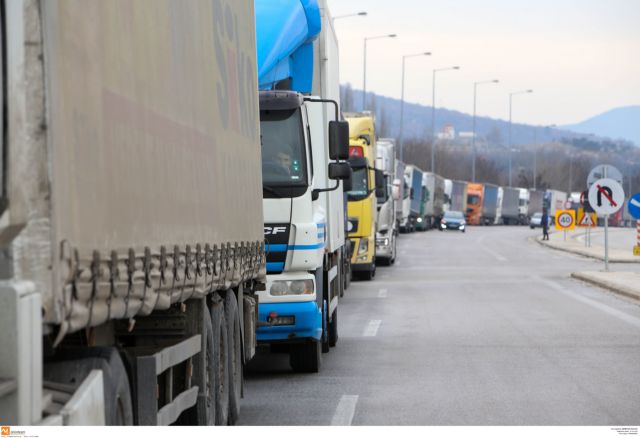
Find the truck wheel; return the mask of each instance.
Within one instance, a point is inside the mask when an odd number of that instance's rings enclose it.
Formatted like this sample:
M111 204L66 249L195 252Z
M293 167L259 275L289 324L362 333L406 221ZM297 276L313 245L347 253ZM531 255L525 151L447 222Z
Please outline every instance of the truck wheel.
M332 320L329 324L328 335L328 341L330 347L335 347L338 341L338 313L337 309L333 311Z
M225 317L227 324L229 353L228 355L229 385L229 424L235 424L239 418L241 398L242 382L242 373L243 371L241 349L241 334L237 300L233 291L228 291L225 300Z
M223 302L219 301L211 305L211 318L213 326L213 365L214 371L213 388L215 403L215 425L228 425L229 403L229 375L228 364L229 362L227 354L229 350L228 341L227 325L224 310Z
M127 372L117 349L113 347L93 347L75 351L63 352L59 361L46 363L43 372L44 380L75 386L79 386L92 370L101 369L103 373L104 387L105 421L107 425L133 425L133 410L131 392Z
M291 345L290 358L290 364L293 370L297 372L317 373L319 371L321 363L321 341L312 340L304 343Z
M214 344L213 329L210 312L204 310L202 325L202 337L201 352L193 358L193 385L199 387L196 405L184 412L179 421L180 424L195 425L214 425L215 421L215 405L213 384L215 376L214 361Z

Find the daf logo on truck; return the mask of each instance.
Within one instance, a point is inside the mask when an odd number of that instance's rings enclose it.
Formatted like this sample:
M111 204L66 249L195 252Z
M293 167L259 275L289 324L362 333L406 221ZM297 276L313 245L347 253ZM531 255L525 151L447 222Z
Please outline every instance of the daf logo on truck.
M288 232L287 231L287 227L285 226L276 226L272 227L264 227L264 234L267 235L275 235Z

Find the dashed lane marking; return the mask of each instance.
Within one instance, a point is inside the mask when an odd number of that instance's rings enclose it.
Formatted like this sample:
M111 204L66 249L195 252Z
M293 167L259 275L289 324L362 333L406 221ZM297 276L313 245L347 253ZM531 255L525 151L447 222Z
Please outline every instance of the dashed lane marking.
M335 412L331 421L331 426L351 426L355 412L355 411L359 396L357 395L342 395L336 408Z
M378 297L381 298L387 298L388 294L388 290L386 289L380 289L378 293Z
M377 333L382 321L380 320L371 320L365 328L363 332L363 337L375 337Z

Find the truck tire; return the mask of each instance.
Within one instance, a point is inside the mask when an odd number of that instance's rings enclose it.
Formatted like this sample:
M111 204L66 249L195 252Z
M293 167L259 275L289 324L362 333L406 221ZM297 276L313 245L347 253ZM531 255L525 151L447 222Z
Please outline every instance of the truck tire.
M242 348L240 322L238 312L238 306L236 297L234 291L228 291L225 300L225 317L227 324L229 353L228 355L229 385L229 411L228 422L232 425L236 423L239 417L242 394L242 384L243 372L241 348Z
M205 310L202 314L202 337L201 352L193 358L193 385L199 387L199 391L196 405L184 412L180 419L179 423L189 425L205 425L207 426L215 424L215 401L213 383L215 378L214 357L214 341L211 314Z
M290 365L295 372L318 373L321 365L321 341L317 341L312 339L312 340L303 343L291 345L290 356Z
M61 360L46 364L43 371L43 379L75 386L79 386L92 370L100 368L103 372L104 386L105 422L108 426L123 425L133 425L133 409L131 391L127 372L117 349L113 347L91 347L78 350L61 353Z
M328 331L328 342L330 347L336 347L338 340L338 309L336 308L332 315L332 320L329 324Z
M223 301L218 301L211 304L211 316L213 331L213 360L214 376L213 385L215 412L215 425L228 425L229 403L229 386L228 353L229 351L227 325L225 315Z

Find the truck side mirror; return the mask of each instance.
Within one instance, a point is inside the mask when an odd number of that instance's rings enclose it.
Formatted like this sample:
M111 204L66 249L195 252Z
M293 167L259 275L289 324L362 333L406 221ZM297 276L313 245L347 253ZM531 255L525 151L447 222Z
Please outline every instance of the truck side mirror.
M329 121L329 151L330 159L335 160L347 160L349 157L349 126L348 122L342 121Z
M384 198L386 196L385 177L383 171L378 169L374 169L375 175L375 186L376 196L380 198Z
M410 188L410 199L413 200L414 198L414 189L412 188Z
M399 179L394 179L393 183L392 192L392 196L393 200L397 201L401 199L402 192L401 194L402 181Z
M328 169L329 179L336 180L345 180L351 178L352 170L348 163L330 163Z

